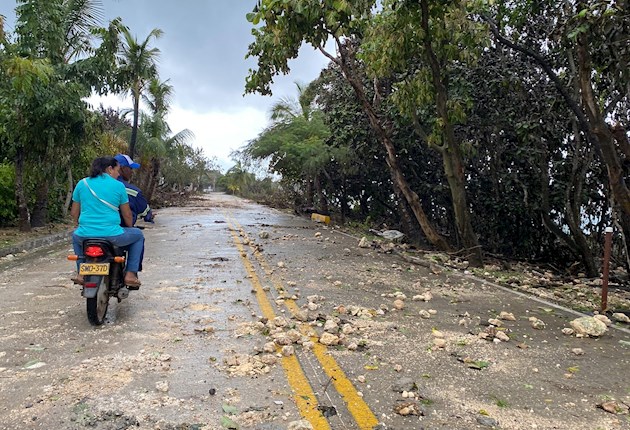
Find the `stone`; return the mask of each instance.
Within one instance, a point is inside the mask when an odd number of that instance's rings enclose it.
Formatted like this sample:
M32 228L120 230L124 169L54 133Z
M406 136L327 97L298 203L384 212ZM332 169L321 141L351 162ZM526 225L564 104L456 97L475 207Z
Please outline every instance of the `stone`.
M157 391L163 392L165 393L169 391L169 385L168 381L157 381L155 385Z
M498 421L493 418L487 416L481 415L477 415L476 420L480 425L488 427L498 427L499 425Z
M507 321L516 321L516 319L513 313L502 311L501 313L500 311L499 319Z
M321 344L329 346L334 345L338 345L339 343L339 337L330 333L324 332L320 338L319 341Z
M428 311L424 310L420 310L419 312L419 316L424 319L428 319L431 318L431 314Z
M495 338L499 340L504 342L508 342L510 339L508 335L504 332L503 331L499 331L495 334Z
M588 316L584 316L576 319L570 322L571 327L574 329L576 334L581 335L586 335L594 337L598 337L603 335L608 329L605 323L596 318Z
M359 242L358 246L361 248L370 248L370 242L366 237L362 237L360 241Z
M597 314L592 317L595 318L604 323L608 328L612 323L612 321L605 315L599 314Z
M393 304L394 308L398 310L402 310L405 308L405 304L403 300L398 299L396 300L395 300Z
M289 423L287 429L288 430L314 430L314 429L309 421L305 420L301 420L299 421L294 421Z
M269 233L266 231L260 231L258 235L260 239L268 239L269 237Z
M623 323L630 324L630 317L629 317L625 314L620 312L618 313L613 313L612 315L612 319L617 322Z
M324 330L328 332L334 333L338 332L339 328L337 323L333 320L332 319L328 319L325 323L324 326Z

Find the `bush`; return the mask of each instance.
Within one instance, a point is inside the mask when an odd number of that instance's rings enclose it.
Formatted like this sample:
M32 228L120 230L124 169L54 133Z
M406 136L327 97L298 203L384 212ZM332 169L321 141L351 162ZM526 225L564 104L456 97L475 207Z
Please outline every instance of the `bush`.
M5 227L11 225L13 225L17 217L17 208L15 198L15 174L13 166L8 164L0 164L0 227Z

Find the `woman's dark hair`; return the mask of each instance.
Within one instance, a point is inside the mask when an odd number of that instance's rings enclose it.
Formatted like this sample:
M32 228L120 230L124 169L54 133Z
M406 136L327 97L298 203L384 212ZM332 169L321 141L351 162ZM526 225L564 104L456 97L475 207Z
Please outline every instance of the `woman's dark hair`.
M99 157L94 160L91 167L90 178L94 178L106 173L106 169L109 167L115 167L119 164L117 160L113 157Z

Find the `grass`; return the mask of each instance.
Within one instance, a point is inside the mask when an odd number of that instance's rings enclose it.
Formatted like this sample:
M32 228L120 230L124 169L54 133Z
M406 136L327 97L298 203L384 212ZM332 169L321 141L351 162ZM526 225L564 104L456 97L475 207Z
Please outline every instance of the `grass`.
M504 408L509 407L509 403L505 400L500 398L497 396L492 395L491 398L495 403L497 407Z

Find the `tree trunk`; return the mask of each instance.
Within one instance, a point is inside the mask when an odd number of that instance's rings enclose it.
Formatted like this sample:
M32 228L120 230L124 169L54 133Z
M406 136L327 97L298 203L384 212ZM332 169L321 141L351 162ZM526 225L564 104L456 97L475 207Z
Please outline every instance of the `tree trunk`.
M342 60L338 63L346 79L352 87L360 102L374 132L386 151L387 156L386 160L389 167L394 182L401 191L412 210L423 232L431 244L440 250L445 251L450 251L450 247L444 238L437 233L421 206L419 197L410 187L397 161L398 157L393 143L388 134L385 130L376 112L374 107L368 99L361 84L351 70L347 63L348 59L348 54L344 54L345 48L338 45Z
M19 230L25 232L31 231L29 216L28 206L25 194L23 178L24 178L24 148L20 146L16 149L15 168L15 185L16 201L18 209L18 214Z
M135 151L138 131L139 115L139 110L140 94L139 90L133 92L134 104L134 113L132 129L130 141L129 146L129 156L133 159L135 155Z
M149 183L145 191L145 197L148 203L150 202L154 194L157 187L158 182L161 168L161 164L159 158L152 157L151 162L151 170L149 174L150 175L149 179Z
M45 226L48 220L48 200L49 184L47 180L42 180L37 186L35 192L36 198L32 213L30 222L32 227L41 227Z
M580 222L575 220L575 214L568 203L565 206L565 216L571 235L567 234L564 230L553 221L550 215L551 211L549 200L549 187L550 183L549 174L549 163L547 151L544 147L542 150L543 155L540 160L541 184L541 204L542 220L545 227L569 248L573 254L579 258L583 263L589 276L593 277L597 276L598 271L591 251L582 232L578 225ZM574 155L574 159L578 157L577 151ZM572 181L566 187L571 188ZM570 189L566 191L570 194ZM575 175L575 167L573 172Z
M64 218L66 218L68 214L68 210L71 204L72 200L73 186L74 188L72 170L70 163L69 162L68 171L68 189L66 194L65 203L63 208L62 211Z
M627 244L630 237L630 192L625 182L624 173L615 144L615 138L611 129L606 122L600 109L592 87L591 77L592 67L589 53L587 49L586 33L582 33L578 38L577 49L580 90L583 103L588 119L588 123L593 139L600 149L602 158L606 166L608 174L610 187L616 204L619 208L621 215L619 221ZM627 259L630 255L630 251L626 246L625 251Z
M313 208L314 206L314 193L313 189L314 187L313 180L309 177L311 176L307 176L306 181L306 190L305 203L305 207L309 208Z
M392 183L392 187L400 203L397 206L398 211L403 227L403 232L409 237L412 235L413 229L412 225L414 224L412 218L408 205L406 204L406 200L402 194L402 192L394 180Z
M466 195L464 169L459 143L455 136L453 125L450 120L448 108L448 92L444 70L440 65L433 49L431 37L430 37L428 4L426 0L421 2L422 12L422 26L424 30L424 45L431 70L433 83L436 94L436 105L437 115L441 119L444 141L439 149L442 156L444 169L450 189L456 224L459 235L467 252L466 256L472 266L479 267L483 265L483 255L476 235L473 230Z
M317 198L317 207L318 213L327 215L329 212L328 204L323 188L321 181L321 176L316 174L314 181Z

